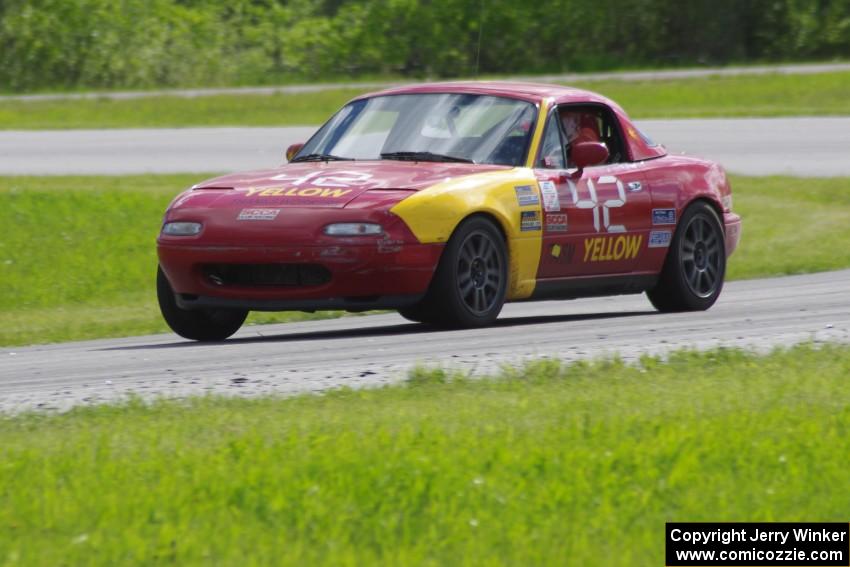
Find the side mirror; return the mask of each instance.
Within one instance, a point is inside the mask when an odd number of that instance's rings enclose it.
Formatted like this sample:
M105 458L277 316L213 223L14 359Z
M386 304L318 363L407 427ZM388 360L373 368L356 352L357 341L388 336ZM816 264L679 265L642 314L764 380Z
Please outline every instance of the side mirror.
M295 156L302 148L304 145L304 143L296 143L289 146L286 151L285 155L286 161L291 161Z
M586 167L597 165L606 162L610 154L605 143L595 142L581 142L572 147L570 156L572 162L580 171Z

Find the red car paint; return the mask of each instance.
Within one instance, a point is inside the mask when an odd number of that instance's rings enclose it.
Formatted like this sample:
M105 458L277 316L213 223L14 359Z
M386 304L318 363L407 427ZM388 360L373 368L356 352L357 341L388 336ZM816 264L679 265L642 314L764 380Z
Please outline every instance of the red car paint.
M402 220L388 211L392 206L415 192L459 176L509 168L505 166L372 160L296 163L269 170L228 175L201 183L177 197L168 208L163 222L203 221L203 231L194 237L159 235L158 246L159 262L174 291L187 302L199 297L220 300L220 304L256 309L356 308L361 299L364 308L395 306L396 302L370 303L373 298L406 296L413 300L426 292L444 245L420 243ZM493 95L521 99L535 103L603 105L615 115L624 145L624 162L587 168L576 178L571 172L540 168L533 171L540 182L552 181L564 211L543 214L542 248L537 276L539 282L579 279L616 275L653 277L661 270L668 248L647 246L653 227L653 209L674 209L677 221L687 204L703 198L723 214L727 254L731 254L740 238L740 218L723 205L731 192L724 171L716 164L691 157L668 156L662 146L653 145L640 134L619 106L596 93L559 86L504 82L462 82L401 87L375 94L462 93ZM320 265L330 272L329 281L320 285L290 287L217 285L206 270L211 264L268 264L301 263ZM625 206L607 208L607 224L628 226L628 234L601 233L595 224L606 221L587 207L588 182L593 183L599 203L616 203L622 190L628 191ZM373 222L384 226L384 235L371 237L341 238L324 235L323 227L338 222ZM243 211L255 208L280 210L273 223L261 220L237 220Z

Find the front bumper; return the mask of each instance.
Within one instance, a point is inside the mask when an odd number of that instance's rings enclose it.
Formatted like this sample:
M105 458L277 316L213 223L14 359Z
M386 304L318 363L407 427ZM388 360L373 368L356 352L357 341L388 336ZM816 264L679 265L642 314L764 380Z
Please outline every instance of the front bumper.
M226 307L268 311L341 309L354 310L403 307L416 302L427 290L443 248L443 244L422 244L374 238L366 242L360 239L341 239L331 244L288 246L216 246L165 241L161 238L158 244L159 263L177 296L178 305L183 308ZM245 285L238 283L217 281L209 275L209 265L271 265L276 264L322 266L330 275L326 282L297 285Z
M741 235L742 225L741 217L734 213L724 213L725 242L726 256L730 256L735 250L739 243Z

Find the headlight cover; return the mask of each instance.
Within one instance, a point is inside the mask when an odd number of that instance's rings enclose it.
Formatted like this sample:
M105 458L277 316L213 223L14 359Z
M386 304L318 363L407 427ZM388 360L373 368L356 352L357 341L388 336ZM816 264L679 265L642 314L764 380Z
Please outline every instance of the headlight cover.
M324 227L324 234L331 236L360 236L379 235L384 232L380 224L370 223L348 222L350 223L336 223L328 225Z
M195 222L170 222L165 224L162 229L162 234L172 236L193 236L200 233L202 229L202 224Z

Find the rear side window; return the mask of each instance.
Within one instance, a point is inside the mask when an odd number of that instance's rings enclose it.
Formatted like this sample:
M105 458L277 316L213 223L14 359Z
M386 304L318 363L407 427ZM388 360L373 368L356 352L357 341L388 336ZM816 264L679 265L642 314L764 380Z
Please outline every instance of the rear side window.
M659 145L655 141L648 136L641 130L636 128L639 136L644 143L649 147L656 147Z

